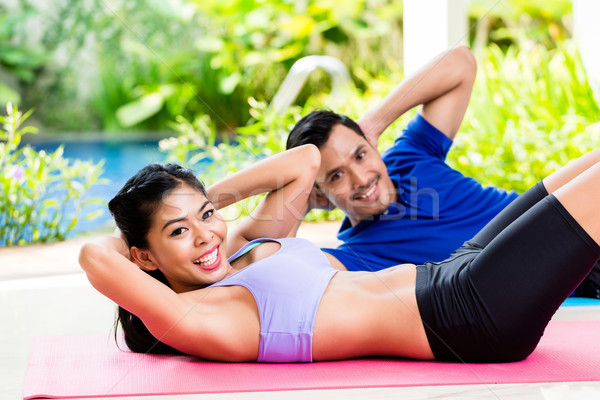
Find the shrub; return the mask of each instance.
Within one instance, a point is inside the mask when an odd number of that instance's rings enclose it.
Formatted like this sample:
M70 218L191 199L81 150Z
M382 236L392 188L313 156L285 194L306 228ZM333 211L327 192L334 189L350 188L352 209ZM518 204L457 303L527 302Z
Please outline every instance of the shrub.
M449 164L486 184L523 191L561 166L600 145L600 111L574 43L565 40L550 50L539 44L520 51L511 47L505 54L496 45L489 45L479 63L478 76L466 116L448 160Z
M7 107L7 116L0 116L1 127L0 136L0 245L8 246L17 244L21 245L32 242L49 242L65 239L80 220L93 218L103 211L87 212L85 206L101 200L93 199L86 199L86 193L93 184L105 182L100 178L103 163L95 164L78 160L73 161L63 158L63 150L62 146L50 155L44 151L37 152L29 145L20 147L21 138L24 134L37 132L31 127L22 127L23 122L32 114L31 110L23 114L9 103Z

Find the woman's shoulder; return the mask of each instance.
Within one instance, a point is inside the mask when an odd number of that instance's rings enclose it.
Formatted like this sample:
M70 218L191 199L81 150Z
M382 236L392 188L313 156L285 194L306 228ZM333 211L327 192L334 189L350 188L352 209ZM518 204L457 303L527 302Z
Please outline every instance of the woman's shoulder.
M228 287L211 287L183 294L184 302L190 306L190 312L178 321L164 337L163 341L185 353L207 359L236 362L255 361L258 355L258 343L257 339L260 328L257 315L253 311L256 306L251 294L248 290L238 286ZM202 302L206 307L197 307L198 302ZM206 291L212 291L210 295L206 296ZM196 295L201 294L201 298Z

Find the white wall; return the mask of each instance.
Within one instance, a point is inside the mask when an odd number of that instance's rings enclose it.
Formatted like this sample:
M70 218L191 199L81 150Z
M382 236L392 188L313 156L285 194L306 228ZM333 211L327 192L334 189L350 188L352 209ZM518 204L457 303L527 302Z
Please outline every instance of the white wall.
M405 75L409 75L414 72L436 55L450 47L468 43L468 0L404 0L403 18L404 22L404 65Z
M578 44L579 49L583 63L590 79L590 84L597 90L600 86L600 47L598 43L600 39L600 1L596 0L573 0L573 35Z

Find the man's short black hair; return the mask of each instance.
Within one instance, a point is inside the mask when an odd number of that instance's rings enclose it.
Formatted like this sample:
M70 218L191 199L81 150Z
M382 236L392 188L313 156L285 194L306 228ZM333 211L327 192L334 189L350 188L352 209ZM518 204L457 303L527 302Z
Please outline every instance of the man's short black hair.
M286 149L290 149L296 147L306 144L312 144L320 148L326 143L334 126L340 124L347 127L366 139L366 137L357 123L349 117L335 113L329 110L318 110L312 112L301 119L293 128L288 137L286 144Z

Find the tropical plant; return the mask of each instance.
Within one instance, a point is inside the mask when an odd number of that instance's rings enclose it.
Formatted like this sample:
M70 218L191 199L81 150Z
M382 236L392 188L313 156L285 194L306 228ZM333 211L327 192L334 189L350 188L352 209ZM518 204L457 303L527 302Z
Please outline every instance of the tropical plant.
M65 239L75 228L79 221L95 218L102 210L89 211L88 206L101 200L87 198L86 194L92 185L106 182L100 177L102 172L102 163L95 164L78 160L64 159L62 146L52 153L38 152L28 145L20 146L22 135L37 132L34 128L22 125L33 111L23 113L9 103L7 107L7 115L0 117L1 128L0 133L0 216L0 245L5 246L35 242L47 242Z
M469 175L476 177L484 183L522 192L570 160L600 146L600 111L574 43L567 41L556 44L556 48L550 50L539 44L525 51L518 51L514 46L505 53L497 46L490 44L479 64L478 76L467 114L449 158L449 163Z
M398 48L382 50L389 42L390 36L396 37L395 44L401 43L399 31L402 10L401 3L376 0L360 1L298 2L283 0L265 2L258 0L191 0L174 7L174 2L128 2L111 10L128 24L118 29L112 40L99 43L101 79L94 95L94 106L101 114L105 129L162 129L179 114L192 121L197 114L208 114L220 130L231 133L248 122L249 107L247 99L253 97L262 100L272 98L292 64L301 57L312 54L330 54L353 66L357 65L373 73L384 67L390 58L401 59ZM316 74L299 97L299 103L303 103L315 88L329 85L327 76ZM363 58L353 57L359 51Z
M478 55L489 43L493 43L505 50L509 47L516 45L522 49L526 48L530 45L543 44L547 49L551 49L571 35L571 28L572 0L555 0L551 1L537 0L522 1L518 0L471 0L469 11L471 27L471 39L472 47Z
M29 83L33 81L34 77L34 71L48 61L48 56L41 46L32 45L25 42L23 37L25 32L21 24L36 12L29 10L20 13L9 13L0 5L0 106L4 107L7 103L11 102L16 103L20 102L21 98L16 86L20 83ZM13 85L8 85L5 80L13 81Z

